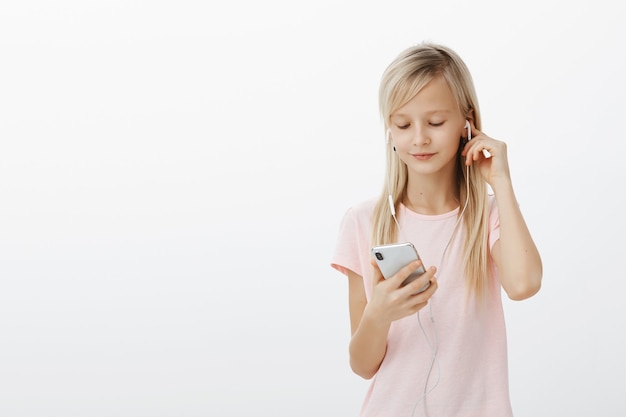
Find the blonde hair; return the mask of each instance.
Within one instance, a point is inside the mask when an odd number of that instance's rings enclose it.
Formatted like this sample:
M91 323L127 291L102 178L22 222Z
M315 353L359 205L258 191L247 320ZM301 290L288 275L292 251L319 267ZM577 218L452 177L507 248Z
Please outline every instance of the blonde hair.
M385 70L382 77L379 92L379 105L385 131L389 128L391 114L409 101L430 81L437 76L442 76L449 86L458 104L461 114L467 117L471 116L477 129L481 130L481 121L477 98L470 72L459 56L452 50L445 46L429 43L423 43L404 50ZM469 178L466 179L465 165L459 156L456 172L456 182L459 201L468 202L463 221L466 236L463 263L469 290L480 298L488 291L489 268L487 186L472 164L469 169ZM396 212L400 214L398 208L405 195L408 176L407 167L392 149L392 142L387 143L387 170L384 189L377 202L374 213L372 235L373 244L393 243L397 237L397 231L389 204L388 194L391 194ZM469 197L465 189L466 180L469 180Z

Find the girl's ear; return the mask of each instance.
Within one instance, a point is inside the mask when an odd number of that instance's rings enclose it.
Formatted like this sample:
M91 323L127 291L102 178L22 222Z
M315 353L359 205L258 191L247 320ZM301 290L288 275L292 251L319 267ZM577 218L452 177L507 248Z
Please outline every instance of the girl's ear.
M474 124L474 111L475 110L471 109L466 113L465 118L467 121L468 119L473 126Z
M460 138L460 144L462 148L470 139L471 141L471 123L469 118L466 118Z

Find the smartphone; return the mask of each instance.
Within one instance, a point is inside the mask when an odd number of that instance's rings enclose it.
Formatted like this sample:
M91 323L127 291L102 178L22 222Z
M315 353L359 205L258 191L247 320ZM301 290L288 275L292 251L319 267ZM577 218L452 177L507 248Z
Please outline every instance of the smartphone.
M404 243L391 244L375 246L371 250L372 254L383 276L387 279L394 275L402 268L408 264L416 260L421 260L413 244L409 242ZM403 286L413 281L426 272L424 266L422 265L401 283L402 287ZM429 281L425 286L420 289L418 293L424 291L431 285Z

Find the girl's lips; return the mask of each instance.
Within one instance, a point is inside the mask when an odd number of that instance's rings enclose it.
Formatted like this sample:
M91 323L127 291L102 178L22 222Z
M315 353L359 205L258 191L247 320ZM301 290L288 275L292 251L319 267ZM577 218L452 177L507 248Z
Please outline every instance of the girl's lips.
M412 155L415 159L422 160L427 160L431 158L431 157L435 155L435 153L420 153L416 154L412 154Z

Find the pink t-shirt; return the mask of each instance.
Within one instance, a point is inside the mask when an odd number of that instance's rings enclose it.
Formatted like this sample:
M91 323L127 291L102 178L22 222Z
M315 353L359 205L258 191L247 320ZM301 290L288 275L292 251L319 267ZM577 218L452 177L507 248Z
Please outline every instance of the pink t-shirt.
M398 219L401 227L398 241L409 241L413 243L426 267L437 266L438 288L427 307L416 314L393 322L388 335L386 355L367 392L361 411L361 417L401 417L424 416L424 404L430 417L512 417L509 394L506 335L500 284L494 266L487 300L479 306L475 299L466 297L466 282L462 265L462 250L465 234L462 221L448 248L443 263L439 265L445 247L451 237L457 220L458 210L439 215L421 215L401 206L398 212ZM331 261L332 267L345 274L350 270L363 277L367 299L371 294L372 277L370 238L375 201L368 201L349 209L342 220L337 245ZM489 248L499 239L499 219L494 197L489 195ZM429 377L433 355L435 343L437 347L435 363ZM423 395L427 383L427 396Z

